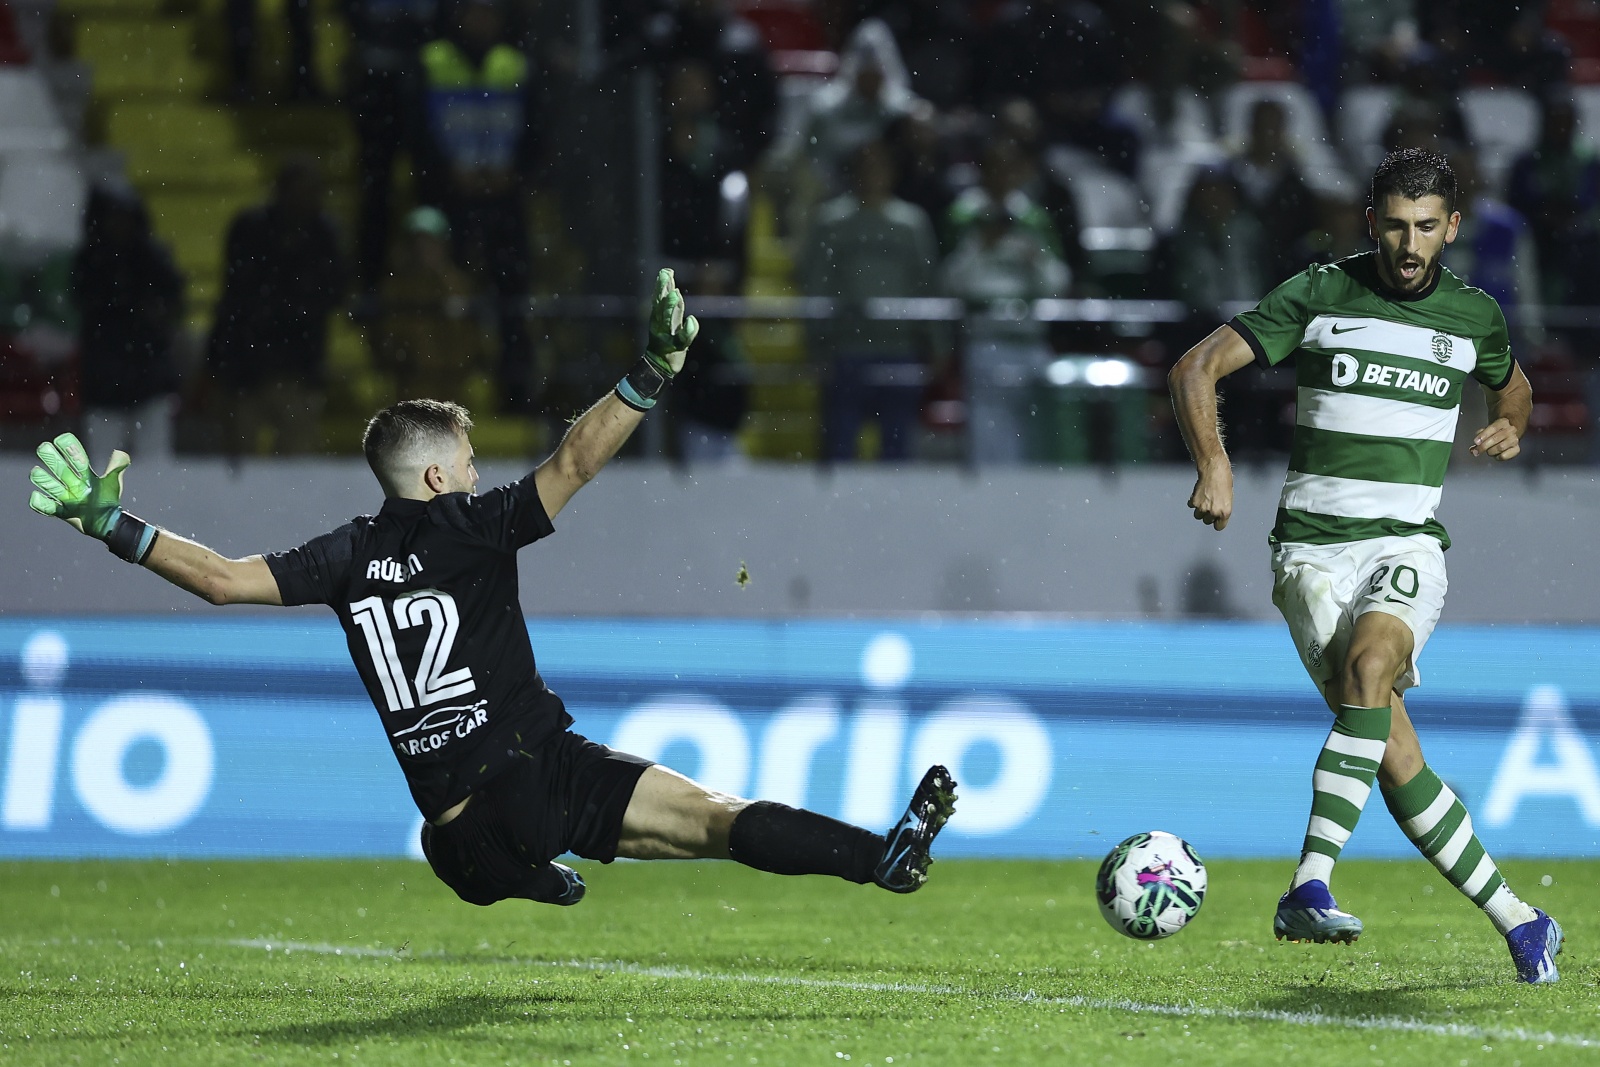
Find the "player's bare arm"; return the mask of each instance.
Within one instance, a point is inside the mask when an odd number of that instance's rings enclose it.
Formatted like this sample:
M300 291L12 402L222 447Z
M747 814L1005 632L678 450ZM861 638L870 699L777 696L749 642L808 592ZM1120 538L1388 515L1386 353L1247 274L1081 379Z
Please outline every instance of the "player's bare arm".
M1520 366L1514 364L1511 377L1501 390L1485 390L1489 423L1474 435L1473 444L1470 450L1473 456L1485 456L1502 461L1511 460L1519 454L1521 437L1525 434L1532 410L1532 387Z
M682 295L676 287L673 271L664 268L658 273L649 326L649 341L638 367L623 379L616 390L594 405L575 421L554 453L535 472L535 485L549 517L554 518L577 491L590 480L614 456L655 403L658 392L682 370L689 348L698 332L698 320L686 313Z
M555 452L536 468L535 484L549 516L553 519L577 491L590 481L617 452L643 420L644 412L629 406L614 394L609 394L586 411L570 427Z
M1244 338L1229 325L1220 326L1185 354L1167 376L1179 429L1197 469L1197 481L1188 503L1197 519L1221 531L1227 526L1233 507L1233 479L1218 420L1217 382L1253 362L1254 354Z
M259 554L237 559L230 559L199 543L161 529L143 565L173 584L216 605L247 604L281 606L282 600L278 585L263 557Z
M79 439L69 432L39 446L37 453L41 464L31 470L32 493L29 504L37 513L62 519L82 533L105 542L112 553L129 562L139 563L176 585L215 604L244 603L278 605L282 603L277 583L261 556L232 560L202 545L159 528L122 510L122 478L130 465L130 457L119 449L111 454L103 473L95 473Z

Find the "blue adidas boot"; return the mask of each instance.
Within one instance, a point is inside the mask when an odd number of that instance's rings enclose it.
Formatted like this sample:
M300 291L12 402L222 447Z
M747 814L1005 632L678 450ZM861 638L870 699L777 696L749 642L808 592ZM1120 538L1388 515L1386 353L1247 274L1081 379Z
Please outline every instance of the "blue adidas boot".
M1310 880L1292 889L1280 898L1273 924L1276 939L1299 943L1354 943L1362 933L1363 925L1360 919L1339 909L1326 884L1319 880Z
M1532 984L1545 984L1558 982L1559 976L1554 957L1562 951L1564 938L1563 931L1558 923L1541 910L1534 909L1538 918L1513 928L1505 936L1520 981Z

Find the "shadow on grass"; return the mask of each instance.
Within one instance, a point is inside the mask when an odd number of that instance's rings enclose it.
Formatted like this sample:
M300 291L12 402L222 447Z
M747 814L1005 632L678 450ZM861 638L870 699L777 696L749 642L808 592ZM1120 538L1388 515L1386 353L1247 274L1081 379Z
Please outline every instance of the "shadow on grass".
M1438 1014L1441 1009L1439 994L1456 994L1500 983L1485 979L1461 982L1416 982L1374 987L1366 990L1337 989L1314 981L1283 987L1276 996L1263 997L1256 1003L1259 1008L1265 1010L1347 1017L1392 1016L1421 1019Z
M232 1036L264 1043L317 1046L381 1038L387 1041L446 1036L484 1024L509 1023L538 1024L553 1017L547 1006L571 999L560 995L510 995L466 994L438 997L399 1011L273 1027L247 1027L231 1031Z

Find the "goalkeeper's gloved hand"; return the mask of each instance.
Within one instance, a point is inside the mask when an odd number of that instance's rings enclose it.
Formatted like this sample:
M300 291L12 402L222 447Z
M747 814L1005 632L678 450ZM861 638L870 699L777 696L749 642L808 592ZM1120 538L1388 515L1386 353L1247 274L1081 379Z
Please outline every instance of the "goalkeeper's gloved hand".
M113 451L103 474L96 474L80 441L74 434L66 433L40 445L36 452L43 466L34 466L29 475L34 488L28 504L37 513L62 519L83 533L106 542L112 553L132 562L142 562L155 540L156 528L123 511L121 504L123 474L130 464L130 456L121 450Z
M662 388L680 372L685 362L688 349L698 334L699 324L694 316L686 314L683 296L676 287L673 270L664 268L658 272L655 293L649 317L647 346L638 366L619 383L616 391L622 400L639 410L652 408Z
M674 273L671 269L665 268L658 271L655 296L652 304L649 322L649 336L645 357L663 376L670 380L683 368L688 349L698 334L699 325L696 317L686 314L684 298L676 287Z

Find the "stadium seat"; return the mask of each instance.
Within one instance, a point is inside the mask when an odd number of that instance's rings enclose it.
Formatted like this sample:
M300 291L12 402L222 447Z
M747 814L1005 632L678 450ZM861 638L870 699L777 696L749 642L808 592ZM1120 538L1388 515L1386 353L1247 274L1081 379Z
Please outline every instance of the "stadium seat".
M1151 253L1155 245L1155 235L1137 186L1122 174L1105 166L1098 158L1086 151L1058 146L1049 150L1046 156L1046 167L1052 179L1062 184L1072 196L1079 216L1080 238L1090 270L1098 276L1141 274L1148 270Z
M1187 196L1197 170L1204 167L1222 166L1227 163L1227 155L1220 145L1214 143L1192 142L1186 144L1147 147L1141 152L1138 170L1139 184L1148 205L1148 223L1158 233L1165 235L1175 230L1181 220Z
M51 96L45 77L38 70L21 67L0 67L0 156L18 152L58 152L68 147L70 137Z
M1486 187L1497 195L1503 193L1507 175L1516 158L1532 147L1538 139L1540 124L1539 104L1532 94L1516 88L1483 86L1463 89L1459 101L1468 135L1476 149Z
M105 98L125 98L133 96L182 96L202 91L210 79L193 53L193 27L185 22L106 18L83 21L79 33L79 56L94 68L97 92Z
M1367 85L1348 89L1341 95L1337 121L1339 140L1350 167L1357 173L1370 173L1381 160L1384 153L1383 138L1395 105L1396 89L1386 86Z
M1572 80L1579 84L1592 84L1600 80L1600 9L1590 0L1548 0L1544 12L1544 22L1547 28L1560 34L1568 44L1572 55Z
M1600 146L1600 84L1575 86L1573 90L1573 97L1576 108L1579 134L1592 146Z
M1215 143L1216 132L1209 105L1196 91L1185 88L1178 90L1174 112L1170 124L1164 128L1158 119L1153 95L1148 87L1140 84L1129 84L1114 92L1108 107L1109 114L1133 130L1145 146L1160 143Z
M1252 109L1259 100L1273 100L1282 105L1286 116L1288 136L1299 152L1305 169L1304 177L1314 191L1324 193L1342 193L1350 188L1349 174L1330 142L1324 117L1313 96L1305 86L1297 82L1256 81L1236 84L1225 92L1222 104L1223 140L1229 147L1243 147L1248 141Z
M65 153L30 152L9 154L0 161L0 243L32 255L75 248L81 240L83 211L87 192L80 170Z
M233 189L244 186L254 189L264 187L266 181L259 158L241 150L237 124L230 114L201 102L137 99L108 108L107 137L126 152L129 177L143 189Z
M1108 108L1111 114L1138 134L1141 146L1137 178L1150 212L1139 222L1164 234L1175 227L1181 214L1183 200L1196 167L1225 161L1208 102L1193 90L1180 89L1170 123L1163 126L1156 114L1154 95L1146 86L1135 84L1117 90Z
M737 14L755 25L760 31L769 49L773 51L821 51L829 48L827 31L810 0L742 0L734 6Z
M0 65L23 65L30 62L30 56L13 11L4 0L0 0Z

